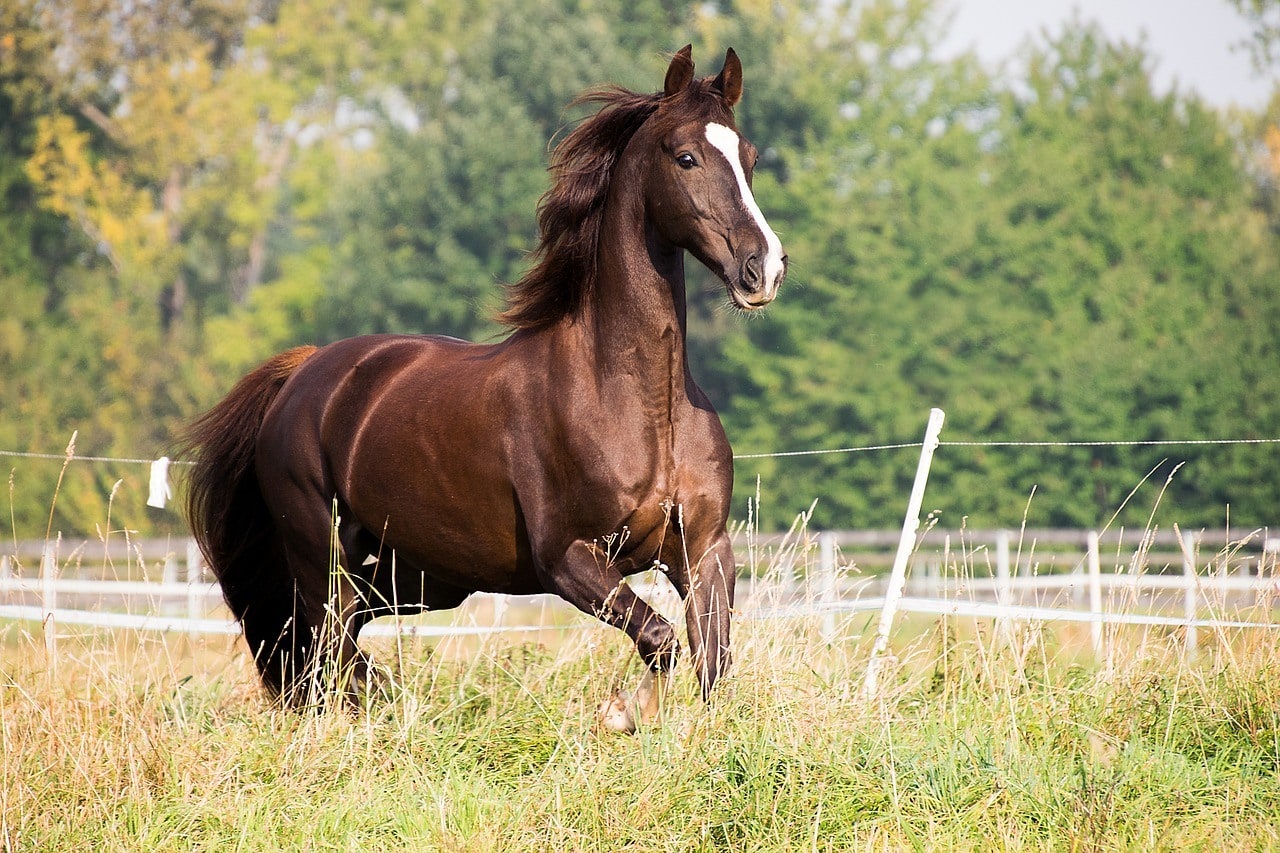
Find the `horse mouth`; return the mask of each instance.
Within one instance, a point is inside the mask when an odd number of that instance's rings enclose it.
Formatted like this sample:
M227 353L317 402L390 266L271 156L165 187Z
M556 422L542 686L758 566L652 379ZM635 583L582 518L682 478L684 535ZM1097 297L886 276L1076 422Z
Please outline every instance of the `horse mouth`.
M762 310L773 301L776 291L772 294L762 291L751 293L746 293L736 288L730 288L729 293L731 301L736 308L749 312Z
M774 300L780 291L781 279L771 285L762 285L757 277L754 281L748 280L744 277L735 283L727 283L727 289L730 300L735 307L741 310L749 312L762 310Z

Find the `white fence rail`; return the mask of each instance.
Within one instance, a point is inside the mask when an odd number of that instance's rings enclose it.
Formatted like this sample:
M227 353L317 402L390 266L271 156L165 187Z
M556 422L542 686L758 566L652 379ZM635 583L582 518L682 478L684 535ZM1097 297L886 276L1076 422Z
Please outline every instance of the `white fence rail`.
M920 536L897 609L907 612L995 619L1002 630L1011 620L1070 621L1091 624L1094 649L1101 649L1103 624L1165 625L1185 628L1188 649L1195 650L1200 629L1276 629L1280 622L1223 619L1229 604L1262 605L1267 613L1280 601L1280 580L1276 567L1280 541L1260 531L1103 535L1090 531L928 531ZM41 623L51 653L59 626L84 626L204 635L235 635L239 627L223 614L219 587L209 578L193 540L139 542L107 548L98 543L24 543L0 556L0 620ZM838 617L883 608L885 577L877 572L900 537L896 531L824 532L796 544L770 538L752 543L771 566L769 580L743 577L739 601L743 619L820 616L824 634L833 635ZM436 637L549 630L548 624L506 625L496 618L489 624L424 625L411 622L376 622L366 628L366 634ZM490 596L497 617L506 609L506 597ZM659 594L651 582L641 582L642 594ZM754 565L761 556L742 554L744 564ZM1104 553L1114 568L1103 572Z

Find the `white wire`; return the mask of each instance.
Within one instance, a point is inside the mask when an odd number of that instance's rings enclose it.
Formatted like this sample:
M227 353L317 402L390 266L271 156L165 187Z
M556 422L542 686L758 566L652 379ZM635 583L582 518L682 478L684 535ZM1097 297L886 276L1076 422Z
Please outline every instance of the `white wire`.
M939 441L939 447L1106 447L1131 446L1227 445L1251 445L1280 443L1280 438L1264 438L1260 439L1181 439L1159 440L1098 440L1076 441ZM740 460L790 457L812 455L837 454L921 447L921 442L826 449L744 454L735 454L734 459Z
M737 460L742 460L766 458L779 458L812 455L838 454L910 448L917 448L921 446L921 442L827 449L791 451L785 451L745 454L736 454L732 457Z
M149 465L156 461L155 459L129 458L59 454L0 450L0 457L26 458L31 459L78 461L124 464L138 464ZM170 465L191 465L195 462L176 460L171 461Z
M1104 447L1145 446L1248 445L1280 444L1280 438L1259 438L1255 439L1168 439L1146 440L1078 440L1056 441L939 441L940 447ZM922 443L913 442L833 448L734 454L733 459L738 460L844 454L918 448ZM154 459L75 455L0 450L0 457L150 465ZM171 465L193 465L191 460L172 460Z

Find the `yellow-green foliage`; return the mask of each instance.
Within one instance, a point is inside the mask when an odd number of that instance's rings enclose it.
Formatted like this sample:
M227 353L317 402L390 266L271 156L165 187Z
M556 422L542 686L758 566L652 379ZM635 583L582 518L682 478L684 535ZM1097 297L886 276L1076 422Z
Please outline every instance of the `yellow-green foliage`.
M738 125L761 149L753 187L791 256L790 276L776 304L750 324L723 310L723 286L690 261L688 349L693 373L712 399L739 453L845 447L915 440L932 405L948 411L946 439L1059 441L1272 438L1280 417L1277 163L1277 110L1227 113L1185 91L1160 92L1144 47L1114 42L1085 20L1045 33L1002 78L965 56L938 56L946 2L899 0L704 3L700 0L436 0L420 3L236 0L11 0L0 9L0 450L59 452L75 430L83 454L152 457L173 449L180 424L220 398L252 363L284 347L370 332L434 333L492 340L502 284L519 278L537 241L535 214L550 145L580 113L565 105L587 88L610 83L656 90L670 52L691 41L701 72L714 72L729 45L746 63ZM1184 462L1167 500L1184 526L1236 525L1271 526L1280 492L1272 445L1141 447L950 448L936 458L930 494L948 526L1015 524L1034 488L1033 526L1090 526L1106 519L1143 474ZM858 454L743 461L734 511L740 518L760 474L766 499L757 520L774 529L820 497L813 521L826 529L895 525L911 464L892 454ZM129 470L69 471L54 526L69 535L86 533L122 477L116 516L129 528L163 534L180 522L143 510ZM40 535L53 485L45 466L15 463L11 536ZM1260 46L1273 49L1273 15L1251 11Z

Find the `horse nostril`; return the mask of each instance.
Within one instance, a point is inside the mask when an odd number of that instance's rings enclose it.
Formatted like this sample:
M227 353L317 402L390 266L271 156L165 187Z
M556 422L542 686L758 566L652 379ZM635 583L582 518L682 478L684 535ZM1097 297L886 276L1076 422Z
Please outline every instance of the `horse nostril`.
M762 283L762 268L757 254L751 254L746 260L743 267L743 279L745 284L749 286L752 290L759 289Z

